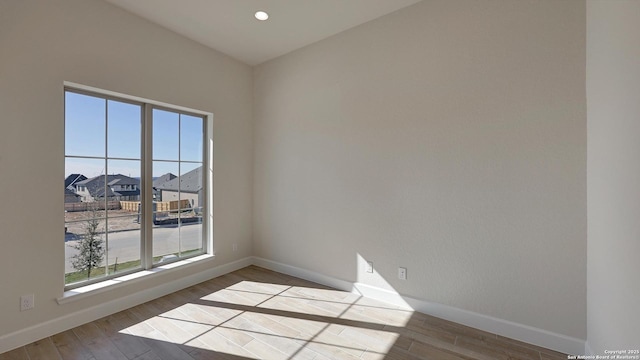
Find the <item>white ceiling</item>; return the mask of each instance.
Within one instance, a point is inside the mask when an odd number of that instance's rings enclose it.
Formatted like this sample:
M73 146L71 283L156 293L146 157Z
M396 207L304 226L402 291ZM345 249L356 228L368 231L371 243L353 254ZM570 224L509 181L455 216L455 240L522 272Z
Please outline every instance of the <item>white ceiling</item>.
M105 0L111 3L209 47L213 48L250 65L256 65L289 52L415 3L422 0ZM263 10L269 13L270 18L266 21L259 21L254 18L254 13L259 10Z

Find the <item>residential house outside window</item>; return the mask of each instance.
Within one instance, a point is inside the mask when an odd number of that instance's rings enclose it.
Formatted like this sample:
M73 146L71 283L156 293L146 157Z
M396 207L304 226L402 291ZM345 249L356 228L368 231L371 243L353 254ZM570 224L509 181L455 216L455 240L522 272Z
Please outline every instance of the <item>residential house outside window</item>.
M65 88L65 184L73 183L65 188L65 286L71 288L150 268L155 265L206 253L206 219L205 158L206 116L156 104L72 88Z

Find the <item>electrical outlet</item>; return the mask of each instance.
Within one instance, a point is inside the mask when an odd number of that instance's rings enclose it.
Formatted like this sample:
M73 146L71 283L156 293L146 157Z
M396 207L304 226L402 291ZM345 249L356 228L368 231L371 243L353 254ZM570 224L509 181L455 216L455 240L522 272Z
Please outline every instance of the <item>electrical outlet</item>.
M21 296L20 301L21 301L20 306L20 310L23 311L31 309L35 307L34 296L34 294L27 294L29 295L25 295Z
M398 278L401 280L407 280L407 269L402 267L399 267L398 270Z
M373 273L373 262L369 261L367 261L365 271L368 273Z
M238 250L238 246L237 243L234 243L232 247L233 252L237 251Z

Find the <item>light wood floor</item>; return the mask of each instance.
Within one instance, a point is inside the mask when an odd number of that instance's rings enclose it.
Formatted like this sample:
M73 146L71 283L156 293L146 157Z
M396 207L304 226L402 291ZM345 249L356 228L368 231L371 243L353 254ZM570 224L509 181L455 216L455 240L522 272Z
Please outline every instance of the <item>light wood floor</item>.
M141 359L314 359L318 360L331 359L532 359L540 360L567 359L566 355L418 313L400 309L390 305L250 265L246 268L41 340L1 355L0 359L81 359L85 360Z

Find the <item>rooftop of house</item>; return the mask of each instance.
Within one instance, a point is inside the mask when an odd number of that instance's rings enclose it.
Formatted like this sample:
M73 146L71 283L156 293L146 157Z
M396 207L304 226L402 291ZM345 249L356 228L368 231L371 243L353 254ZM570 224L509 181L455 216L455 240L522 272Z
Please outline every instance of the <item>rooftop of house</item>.
M71 174L65 178L65 188L68 188L72 186L77 182L82 181L87 179L87 177L81 174Z
M140 180L120 174L115 174L113 175L107 175L105 180L105 174L74 183L78 186L85 186L91 195L92 197L130 196L140 195L140 190L138 186L136 190L118 191L114 191L110 188L115 185L135 185L139 186ZM108 186L105 187L105 181Z
M153 187L156 188L160 186L162 184L171 180L175 179L177 176L171 173L167 173L153 180Z
M186 173L181 176L165 182L156 187L160 190L175 191L179 191L189 193L196 193L202 190L202 166L197 168Z
M79 196L76 193L71 190L67 188L65 188L65 196Z
M133 178L120 174L115 174L113 175L106 175L106 180L108 185L137 185L141 182L137 179ZM95 177L76 182L77 185L87 186L87 184L98 183L104 183L105 179L105 175L100 175Z

